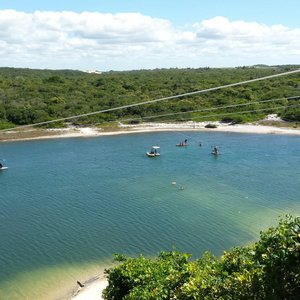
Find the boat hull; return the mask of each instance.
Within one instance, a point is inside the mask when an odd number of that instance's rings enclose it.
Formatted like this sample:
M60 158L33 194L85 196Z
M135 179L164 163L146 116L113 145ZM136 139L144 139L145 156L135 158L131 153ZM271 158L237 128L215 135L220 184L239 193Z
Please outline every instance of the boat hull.
M160 156L160 154L158 153L155 154L155 153L146 152L146 155L149 157L153 157Z
M211 152L211 154L217 156L221 154L217 152Z

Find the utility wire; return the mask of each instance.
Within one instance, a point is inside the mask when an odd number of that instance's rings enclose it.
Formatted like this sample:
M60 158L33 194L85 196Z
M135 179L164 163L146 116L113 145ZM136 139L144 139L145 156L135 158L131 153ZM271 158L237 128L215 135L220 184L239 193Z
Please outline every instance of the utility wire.
M23 125L11 128L5 129L0 130L1 131L7 131L15 129L31 127L36 126L49 124L57 122L69 120L82 117L93 115L106 112L109 112L122 109L139 106L152 103L179 98L208 92L241 85L250 83L269 79L288 75L298 73L300 72L300 68L296 70L271 75L245 81L229 84L197 91L185 93L177 95L160 98L143 102L136 103L107 109L97 111L73 116L47 121L35 123L33 124Z
M300 95L296 96L294 96L281 98L273 99L258 101L249 102L245 103L228 105L224 106L220 106L208 108L201 109L188 111L182 112L177 112L165 114L148 116L135 118L123 119L119 121L123 122L130 121L141 119L143 120L146 119L150 119L163 117L168 116L184 114L192 113L197 112L201 112L214 110L223 109L250 105L255 104L265 103L277 101L286 100L290 100L300 98Z
M240 114L251 113L260 111L264 111L272 109L273 110L278 109L282 109L294 107L300 107L300 104L296 104L294 105L280 106L269 108L256 109L243 111L235 112L221 113L217 114L213 114L202 116L198 116L190 118L191 120L202 119L208 118L211 117L220 116L235 115Z
M222 113L218 114L214 114L203 116L199 116L191 118L193 120L207 118L207 117L224 116L236 114L242 114L255 112L259 111L263 111L270 110L270 108L263 108L261 109L255 109L246 111L236 112ZM274 107L271 109L282 109L294 107L300 107L300 104L294 104L296 105L280 106Z
M198 116L191 118L190 119L190 120L194 120L203 119L211 117L221 117L231 115L243 114L256 112L259 111L263 111L270 110L270 108L264 108L260 109L256 109L244 111L234 112L224 113L207 115L203 116ZM295 105L281 106L274 107L271 109L282 109L294 107L300 107L300 104L293 104ZM174 133L187 137L189 137L189 139L193 139L193 137L186 134L183 134L174 130ZM175 120L177 119L172 119Z

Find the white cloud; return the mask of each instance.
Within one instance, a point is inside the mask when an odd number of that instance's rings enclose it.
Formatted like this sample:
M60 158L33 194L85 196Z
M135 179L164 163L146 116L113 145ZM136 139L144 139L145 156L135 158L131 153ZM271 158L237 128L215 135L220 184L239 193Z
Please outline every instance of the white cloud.
M217 17L194 24L193 28L183 30L176 28L167 20L154 18L136 13L123 13L117 14L61 12L39 11L32 13L19 12L12 10L0 10L0 65L21 67L46 68L99 69L103 70L116 69L130 69L172 67L229 66L248 65L258 63L274 64L293 63L299 63L300 35L300 28L291 29L281 25L270 26L253 22L237 21L231 21L224 17Z
M270 26L253 22L236 21L232 22L223 17L216 17L209 20L205 20L199 24L194 25L197 32L197 37L207 46L209 52L210 48L215 49L216 53L230 57L232 61L234 56L240 61L242 60L246 62L273 64L292 63L299 63L299 56L295 50L300 48L300 28L294 29L290 29L282 25L276 25Z

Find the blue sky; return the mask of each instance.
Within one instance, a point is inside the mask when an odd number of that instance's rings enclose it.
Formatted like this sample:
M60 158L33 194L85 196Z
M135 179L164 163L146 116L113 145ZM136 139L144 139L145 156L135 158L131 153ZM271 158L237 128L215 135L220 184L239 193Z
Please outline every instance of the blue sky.
M300 0L239 0L209 0L205 1L201 0L103 0L75 0L65 1L53 0L49 1L33 0L1 0L0 5L0 9L9 9L9 8L26 12L32 12L36 10L48 10L57 11L68 10L77 12L88 11L96 11L109 13L128 12L137 12L154 17L165 18L170 20L178 26L196 22L202 19L211 18L215 16L224 16L232 20L255 21L269 25L276 24L281 24L292 27L299 27L300 21L299 13L300 9Z
M220 0L209 1L193 0L172 1L168 0L110 0L102 1L90 0L74 1L0 0L0 66L43 68L58 68L116 70L143 69L178 67L221 67L260 64L300 64L300 0L254 0L250 1Z

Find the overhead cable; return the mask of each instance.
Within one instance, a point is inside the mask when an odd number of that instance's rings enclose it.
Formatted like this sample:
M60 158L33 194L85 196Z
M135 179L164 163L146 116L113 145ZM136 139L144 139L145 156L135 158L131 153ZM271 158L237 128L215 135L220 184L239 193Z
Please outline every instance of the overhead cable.
M169 114L154 115L137 118L133 118L123 119L120 121L124 122L131 121L139 119L151 119L174 115L187 114L191 113L208 111L215 110L230 108L244 106L255 104L265 103L279 101L286 100L290 100L300 98L300 95L296 96L294 96L282 98L273 99L258 101L249 102L245 103L235 104L223 106L219 106L201 109L187 111L181 112L167 113Z
M15 129L44 125L64 121L78 118L97 114L102 113L114 111L127 108L140 106L142 105L154 103L162 101L174 99L193 95L205 93L218 90L227 88L246 84L259 81L270 79L283 76L299 73L300 69L296 69L298 70L289 71L262 77L248 80L230 84L219 86L201 90L190 92L172 96L164 97L152 100L131 104L97 111L78 115L67 117L41 122L25 125L17 126L12 128L4 129L0 130L1 131L7 131Z

